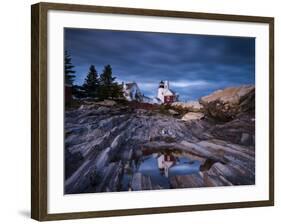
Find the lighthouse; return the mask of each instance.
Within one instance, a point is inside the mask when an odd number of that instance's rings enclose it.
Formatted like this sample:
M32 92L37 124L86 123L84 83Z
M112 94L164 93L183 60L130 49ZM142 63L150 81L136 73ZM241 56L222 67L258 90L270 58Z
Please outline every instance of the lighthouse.
M164 82L162 81L160 81L158 91L157 97L163 104L164 100Z
M170 89L169 85L169 81L165 80L167 81L160 81L159 85L158 90L157 98L163 103L165 103L167 104L175 102L177 98L177 95Z

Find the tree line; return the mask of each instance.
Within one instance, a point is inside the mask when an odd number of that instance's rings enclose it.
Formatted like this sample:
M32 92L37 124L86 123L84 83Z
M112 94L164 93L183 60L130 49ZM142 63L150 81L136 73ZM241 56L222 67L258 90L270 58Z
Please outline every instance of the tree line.
M65 83L70 84L72 87L73 96L74 95L79 98L84 97L89 97L99 99L114 99L123 97L122 85L119 85L112 73L112 69L110 65L106 65L103 70L101 74L98 73L94 65L90 65L87 75L82 86L73 85L75 78L75 73L74 66L71 61L71 56L66 50L65 55L64 63Z

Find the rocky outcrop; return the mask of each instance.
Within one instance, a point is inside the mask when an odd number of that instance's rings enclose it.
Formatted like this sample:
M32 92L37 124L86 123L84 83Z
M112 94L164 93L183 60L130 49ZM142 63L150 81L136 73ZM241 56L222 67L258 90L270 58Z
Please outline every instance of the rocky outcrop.
M178 109L182 109L186 110L190 112L203 112L203 106L197 101L190 101L188 102L175 102L171 104L171 106Z
M243 113L239 115L233 120L225 123L221 123L213 125L210 129L210 134L216 138L226 140L232 143L236 144L240 144L246 146L254 146L255 144L255 120L252 114Z
M179 112L176 111L172 109L169 109L168 112L172 115L179 115Z
M199 102L203 105L205 113L210 116L214 118L218 119L222 121L228 121L233 119L239 114L243 112L250 112L255 110L255 101L254 103L255 95L255 86L251 85L244 86L227 88L223 90L219 90L207 96L201 98Z
M204 118L204 114L200 112L189 112L185 114L185 115L180 119L184 121L199 120Z
M153 153L172 152L186 157L193 161L200 161L200 171L194 174L169 177L170 188L223 186L255 184L255 131L254 106L254 88L250 86L243 87L217 92L201 99L206 114L199 112L189 112L187 117L193 113L196 118L184 120L170 113L161 113L154 108L148 108L140 106L132 106L121 103L85 103L77 109L67 110L65 116L65 193L72 193L118 191L126 189L137 190L165 189L150 176L142 174L138 169L142 158ZM223 106L213 107L215 102Z

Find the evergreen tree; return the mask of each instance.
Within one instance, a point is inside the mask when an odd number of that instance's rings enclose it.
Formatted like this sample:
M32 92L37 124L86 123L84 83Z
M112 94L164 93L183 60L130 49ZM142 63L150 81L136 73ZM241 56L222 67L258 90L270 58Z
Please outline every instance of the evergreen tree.
M65 79L65 83L70 84L72 85L75 77L74 73L76 72L72 69L75 67L72 63L71 60L72 60L70 54L69 55L67 51L65 51L64 60L64 69Z
M124 96L123 91L123 86L118 84L119 83L115 83L112 87L111 97L113 98L117 98L121 99L122 98L123 100Z
M107 87L111 86L114 82L116 78L114 77L112 77L112 69L110 65L106 65L104 68L103 72L100 76L100 81L101 85L107 86Z
M104 99L111 98L118 98L122 96L123 95L121 86L119 86L117 82L115 82L116 77L113 77L112 74L112 69L110 65L106 65L104 68L103 72L100 76L100 83L99 94L100 98Z
M88 74L86 78L83 86L85 90L87 95L91 97L96 97L98 93L99 83L98 75L94 65L92 65L89 67L89 71Z

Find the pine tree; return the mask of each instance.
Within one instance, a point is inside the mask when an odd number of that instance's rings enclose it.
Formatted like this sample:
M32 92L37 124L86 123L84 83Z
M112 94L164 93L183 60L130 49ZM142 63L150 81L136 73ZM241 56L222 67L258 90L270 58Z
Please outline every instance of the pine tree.
M75 67L72 63L71 61L72 59L70 55L67 51L65 51L64 62L64 69L65 79L65 83L70 84L72 85L75 77L74 73L76 72L72 69Z
M115 78L116 77L112 77L112 69L110 65L106 65L104 68L103 72L100 76L100 84L99 93L99 97L103 99L107 99L111 97L112 94L111 93L113 89L112 88Z
M117 77L112 77L112 69L110 65L106 65L104 68L103 72L100 76L100 81L101 85L109 87L110 86L113 84L116 78Z
M99 83L98 75L94 65L92 65L89 67L89 71L88 74L86 78L83 86L86 91L86 94L91 97L96 97L98 93Z
M124 99L123 88L123 86L122 85L118 85L118 83L114 83L112 87L111 95L111 99L112 98Z

